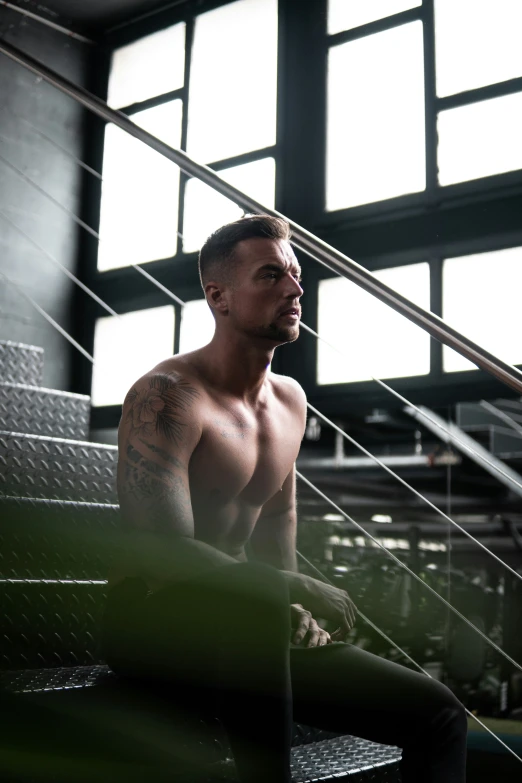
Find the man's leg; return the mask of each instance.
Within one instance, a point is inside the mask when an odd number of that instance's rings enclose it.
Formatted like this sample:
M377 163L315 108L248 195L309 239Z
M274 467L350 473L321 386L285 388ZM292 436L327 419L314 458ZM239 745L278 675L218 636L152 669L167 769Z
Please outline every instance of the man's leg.
M282 573L267 565L255 563L240 563L215 569L195 579L175 584L148 596L138 580L130 580L126 588L114 593L104 620L105 653L108 663L118 673L174 684L186 693L207 691L213 694L217 712L228 734L241 783L290 783L290 759L292 728L292 702L290 676L289 642L291 631L288 588Z
M383 744L394 745L403 749L401 768L402 783L465 783L467 723L464 707L449 689L440 682L349 644L341 642L314 648L291 648L290 660L294 721L360 737Z

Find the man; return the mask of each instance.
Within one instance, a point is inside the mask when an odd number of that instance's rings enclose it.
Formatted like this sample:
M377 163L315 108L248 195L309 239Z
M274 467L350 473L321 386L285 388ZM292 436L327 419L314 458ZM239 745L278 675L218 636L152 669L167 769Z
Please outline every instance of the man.
M250 216L220 228L204 243L199 260L201 283L217 324L212 342L199 350L167 358L136 382L125 397L119 431L118 490L122 515L129 532L127 550L111 570L104 633L106 659L117 673L175 683L193 695L199 687L218 694L219 713L228 732L240 783L289 783L292 720L403 747L402 782L464 783L467 719L462 705L443 684L342 641L355 623L355 607L347 592L298 573L296 554L295 464L306 423L306 395L293 379L270 372L274 348L299 336L301 271L291 245L288 223L268 216ZM338 628L331 638L312 616L331 620ZM256 561L247 560L246 544Z

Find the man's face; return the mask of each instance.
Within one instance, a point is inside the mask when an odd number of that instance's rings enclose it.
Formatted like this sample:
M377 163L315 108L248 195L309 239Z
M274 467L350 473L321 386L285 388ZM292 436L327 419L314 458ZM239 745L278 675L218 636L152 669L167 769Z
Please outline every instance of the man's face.
M228 291L229 317L233 325L241 331L254 337L260 337L277 344L295 341L298 337L301 312L299 300L303 293L300 283L301 277L301 270L289 241L264 238L252 238L238 243L235 251L237 262L234 274L234 286Z

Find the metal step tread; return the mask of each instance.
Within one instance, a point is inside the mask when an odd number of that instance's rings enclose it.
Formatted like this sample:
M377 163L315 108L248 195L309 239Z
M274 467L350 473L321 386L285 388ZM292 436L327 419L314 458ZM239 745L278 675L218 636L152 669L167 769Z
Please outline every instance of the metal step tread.
M0 376L4 381L13 382L22 382L38 385L41 383L43 375L44 349L40 347L17 342L0 340Z
M88 438L90 414L90 400L89 396L22 383L0 382L0 430L18 432L43 436L82 440Z
M332 732L294 722L291 756L291 771L293 783L319 783L323 781L348 777L352 780L399 782L399 764L403 751L395 746L384 745L354 736ZM36 693L46 691L103 687L110 688L117 685L118 678L104 665L7 671L0 674L0 687L7 693ZM231 757L230 746L215 720L208 716L186 715L187 725L192 734L196 729L202 740L220 739L222 757Z
M116 476L118 446L76 440L5 431L0 431L0 494L30 497L90 502L117 503Z

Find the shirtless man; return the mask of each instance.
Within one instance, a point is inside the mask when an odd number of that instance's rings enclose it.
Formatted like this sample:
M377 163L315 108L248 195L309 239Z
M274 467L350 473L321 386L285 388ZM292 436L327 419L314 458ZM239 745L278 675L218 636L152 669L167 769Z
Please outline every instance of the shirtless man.
M421 779L430 762L441 769L429 782L462 783L462 706L444 685L341 641L355 624L355 607L346 591L298 573L295 548L296 530L295 464L306 425L306 397L298 382L269 370L276 346L298 339L302 273L291 246L288 223L268 216L250 216L223 227L204 244L199 259L202 287L217 324L213 340L200 350L167 358L139 379L126 395L119 430L118 492L123 520L129 533L126 550L111 569L104 635L107 662L115 671L132 676L155 676L165 681L216 682L227 692L221 704L241 783L290 783L291 719L404 747L403 783ZM446 765L440 766L440 754L432 750L428 763L424 745L410 736L442 709L452 709L451 740L444 734ZM392 726L379 721L375 713L392 709L387 702L393 701L397 713ZM331 638L312 616L331 620L338 628ZM375 700L379 682L386 683L387 695ZM246 544L257 562L247 562ZM401 710L400 700L409 704L410 712Z

